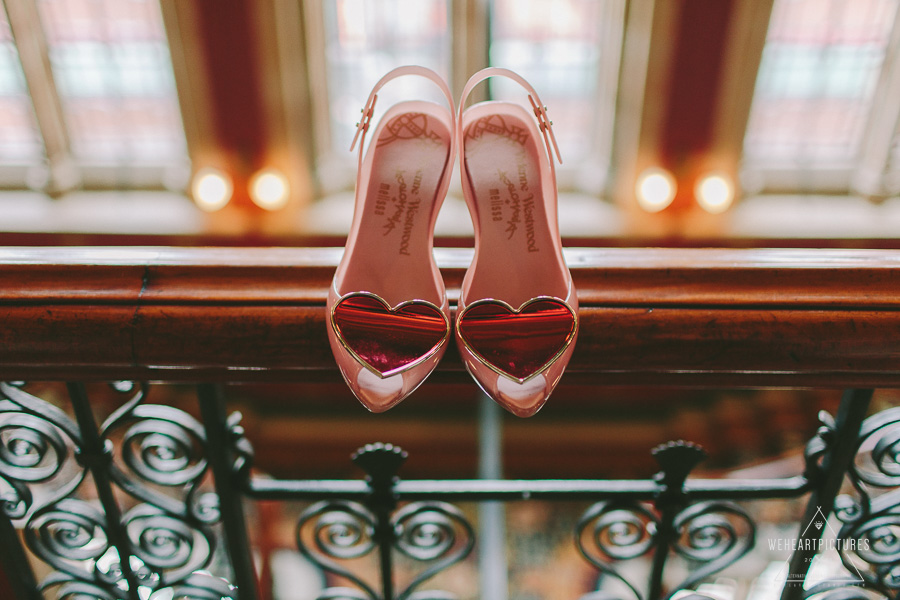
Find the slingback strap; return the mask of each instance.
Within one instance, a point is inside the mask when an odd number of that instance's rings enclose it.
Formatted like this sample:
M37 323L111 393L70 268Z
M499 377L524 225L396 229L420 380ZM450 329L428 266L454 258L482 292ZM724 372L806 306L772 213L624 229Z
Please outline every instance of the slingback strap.
M416 75L424 77L435 83L443 93L447 100L450 108L451 128L452 133L456 131L455 108L454 100L446 83L435 71L425 67L412 65L408 65L395 68L384 75L374 86L363 109L361 109L362 116L357 125L357 129L350 148L351 153L359 141L359 162L362 163L364 141L374 113L374 107L377 100L377 92L388 82L398 77L409 75ZM454 145L457 137L452 136ZM453 152L454 148L451 148L451 156L454 156Z
M466 100L476 85L488 78L496 76L502 76L511 79L523 87L528 93L528 98L538 122L539 128L544 138L545 145L550 162L551 169L555 172L553 161L554 156L561 165L562 161L559 149L552 127L553 123L548 117L547 108L541 101L535 89L522 77L509 69L498 67L488 67L474 74L465 85L459 104L457 123L457 136L461 141L462 137L461 127L463 110Z

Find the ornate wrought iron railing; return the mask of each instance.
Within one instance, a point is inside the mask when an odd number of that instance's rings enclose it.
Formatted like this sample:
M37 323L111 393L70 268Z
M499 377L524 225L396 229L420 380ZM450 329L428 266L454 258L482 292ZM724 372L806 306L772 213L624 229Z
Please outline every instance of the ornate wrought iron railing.
M805 468L787 477L771 479L690 478L704 451L681 440L654 449L659 474L648 480L410 480L401 478L405 452L389 444L373 443L353 455L367 477L359 480L279 480L260 477L253 469L253 450L237 415L228 415L222 381L306 378L333 370L324 353L322 305L334 251L78 250L62 261L52 249L19 249L0 254L0 377L9 382L0 384L0 589L16 598L132 600L259 598L246 514L248 507L265 500L310 502L296 523L296 550L332 577L321 597L378 600L446 598L448 593L427 588L433 577L465 559L477 545L477 532L459 502L576 501L586 504L571 542L609 586L591 596L664 600L696 587L742 558L758 543L756 523L741 503L761 499L805 499L806 505L785 571L782 598L899 596L900 582L900 407L869 414L873 387L894 387L900 374L896 361L900 328L900 288L895 253L680 251L571 252L569 257L582 295L582 336L570 376L581 381L629 383L847 386L836 416L822 415L820 431L806 444ZM87 382L125 379L193 382L199 419L179 408L148 403L145 384L115 383L120 405L99 424ZM836 550L847 573L806 586L812 556ZM67 381L65 398L46 399L20 379ZM466 253L450 253L442 258L448 282L458 281ZM347 565L360 557L375 558L379 568L371 579ZM691 567L679 582L665 576L674 556ZM398 559L420 565L414 574L398 577ZM451 359L436 377L458 378L459 368ZM627 565L639 559L650 566L639 580ZM823 537L832 513L841 524L831 540ZM618 353L607 358L602 349L615 345Z

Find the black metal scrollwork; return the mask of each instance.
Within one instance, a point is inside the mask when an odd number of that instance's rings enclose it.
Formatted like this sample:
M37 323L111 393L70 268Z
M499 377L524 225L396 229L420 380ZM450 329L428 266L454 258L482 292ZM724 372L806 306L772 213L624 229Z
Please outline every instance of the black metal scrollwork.
M404 555L417 561L431 563L427 569L415 577L397 597L400 600L412 599L423 600L449 597L447 593L430 591L417 591L418 587L430 578L465 559L473 549L475 541L475 531L461 511L451 504L439 502L421 502L407 505L396 512L392 519L392 526L396 534L394 545Z
M132 553L153 573L147 582L150 588L183 586L193 576L193 582L188 587L218 589L213 578L203 577L199 580L194 575L208 567L216 547L216 537L211 526L219 520L217 495L200 491L208 469L205 430L201 424L185 412L169 406L145 405L136 397L110 416L100 429L103 439L114 439L120 430L124 430L110 470L113 482L141 502L124 514L122 520Z
M735 562L752 549L755 542L755 527L749 515L737 505L729 502L707 502L688 504L682 490L684 482L691 469L706 455L697 445L675 441L658 448L653 452L663 470L655 478L663 486L654 507L639 502L600 502L586 511L576 526L576 545L584 557L604 575L622 583L637 600L655 596L660 585L661 569L655 570L647 590L625 577L619 568L620 563L652 555L656 564L663 565L670 550L692 564L689 576L676 587L669 596L680 590L689 589ZM608 597L609 593L596 591L584 598Z
M866 419L860 431L857 458L850 472L851 480L860 492L865 490L860 484L881 488L900 487L900 408L892 408L876 414Z
M42 590L54 589L58 599L97 598L104 600L125 600L139 597L132 584L151 592L171 588L173 596L212 600L235 597L233 587L225 580L208 573L217 542L212 526L220 520L217 495L201 491L207 473L205 428L188 414L169 406L142 405L146 389L122 381L113 385L118 392L133 395L92 434L99 437L103 454L91 454L83 444L82 432L76 423L55 406L12 385L0 383L0 479L7 486L3 498L3 511L10 519L24 519L24 540L31 552L56 570L39 585ZM97 486L97 469L103 469L107 479L136 500L116 522L95 504L78 498L78 490L90 471Z
M754 546L756 529L752 519L744 510L737 505L729 502L705 502L690 506L681 512L674 521L674 527L682 534L674 548L675 552L695 565L690 574L676 589L689 589L711 575L720 571L735 562L751 550Z
M474 547L474 529L459 509L445 502L420 502L408 504L396 510L382 511L349 501L328 501L315 504L305 510L298 521L296 536L298 548L303 555L325 571L349 581L357 587L329 587L319 596L320 600L442 600L453 597L445 592L417 589L425 582L440 572L464 560ZM373 556L378 549L382 561L388 560L393 550L414 561L428 564L404 588L388 599L371 584L339 562ZM390 445L375 444L355 454L354 460L369 471L373 490L388 489L406 454ZM373 493L372 506L384 508L384 499ZM381 564L383 576L392 577L390 565Z
M637 600L643 600L643 595L635 584L622 575L614 563L638 558L647 555L654 546L654 538L659 525L658 518L654 512L643 504L636 503L604 502L596 504L586 511L576 526L576 544L584 557L604 575L612 577L625 585Z
M103 514L93 506L83 501L75 499L64 499L38 511L29 519L25 531L25 540L31 550L45 562L59 570L77 577L84 572L78 562L91 560L96 561L106 554L110 546Z
M296 533L298 548L303 555L324 570L338 576L343 577L359 587L362 592L349 588L328 588L321 598L367 598L371 600L378 600L378 595L373 588L350 570L343 567L336 560L357 559L368 555L377 547L374 540L375 516L361 504L350 502L320 502L311 506L303 512L298 522ZM306 543L303 533L311 523L312 544Z
M24 518L29 512L51 504L67 496L80 485L84 477L84 469L77 465L73 450L79 446L80 438L77 426L67 415L53 405L27 393L15 385L0 382L0 485L0 506L6 517L16 520Z
M241 412L234 412L227 417L226 422L226 427L229 439L229 444L234 456L233 470L235 474L236 481L242 482L246 485L249 481L250 477L250 473L253 467L255 455L252 445L246 436L246 432L241 424L242 416Z
M857 494L840 496L835 503L835 514L842 524L836 536L835 545L847 573L846 577L820 583L807 590L805 597L821 595L828 600L854 600L861 597L869 597L859 588L864 588L881 594L888 598L896 598L900 592L900 408L892 408L875 414L864 421L857 440L855 459L847 474Z
M620 563L649 555L660 546L659 533L663 525L657 512L646 505L638 503L607 502L594 505L582 517L576 527L576 543L583 556L603 574L624 583L637 600L644 600L645 594L636 583L627 579L618 568ZM735 504L724 502L704 502L687 507L675 517L672 526L679 535L672 548L675 553L694 564L689 575L675 590L688 589L732 564L752 549L755 542L755 527L749 515Z
M119 430L129 425L123 435L110 471L113 480L132 496L158 506L171 513L195 517L192 500L207 470L207 463L204 457L205 433L202 425L189 415L173 407L141 404L142 397L135 397L110 416L101 428L101 436L107 440L116 436ZM201 515L200 520L214 522L219 516L215 512ZM187 491L182 498L173 499L171 493L180 489ZM159 488L168 489L170 493L160 493Z

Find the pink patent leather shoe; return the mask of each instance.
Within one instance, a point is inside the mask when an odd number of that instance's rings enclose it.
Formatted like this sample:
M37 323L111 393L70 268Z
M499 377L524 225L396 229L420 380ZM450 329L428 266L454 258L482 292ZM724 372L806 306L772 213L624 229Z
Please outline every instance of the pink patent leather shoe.
M344 254L337 268L327 300L329 342L342 375L357 398L372 412L384 412L412 393L432 371L446 350L450 331L449 305L443 281L433 257L433 230L440 205L446 194L456 153L456 126L453 100L445 82L436 73L424 67L408 66L394 69L377 82L368 99L353 144L360 144L354 215ZM363 155L363 143L369 128L378 91L390 80L405 75L418 75L432 80L446 96L450 109L427 101L409 101L390 106L375 129L368 149Z
M558 383L573 352L578 329L578 307L575 289L563 256L558 226L554 156L559 160L559 152L546 109L530 84L517 74L504 68L487 68L472 76L466 85L459 105L458 132L462 188L475 228L475 255L461 287L455 331L459 350L468 371L488 395L517 416L530 417L542 407ZM491 76L505 76L524 86L534 110L532 114L516 104L495 101L478 103L463 112L464 102L476 84Z

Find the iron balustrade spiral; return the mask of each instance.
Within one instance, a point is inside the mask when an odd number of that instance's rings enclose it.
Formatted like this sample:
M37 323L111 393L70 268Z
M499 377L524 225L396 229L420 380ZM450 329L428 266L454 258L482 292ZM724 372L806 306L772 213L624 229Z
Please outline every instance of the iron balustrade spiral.
M40 506L35 506L35 494L39 496L41 505L49 505L67 496L80 485L84 477L84 469L77 465L74 450L82 440L78 428L67 415L56 407L24 392L19 385L0 383L0 478L9 488L2 493L3 511L9 519L20 519Z
M94 427L83 385L69 386L77 422L51 403L24 391L23 386L0 383L0 479L4 483L3 512L8 519L20 522L26 547L53 570L37 587L42 592L53 590L60 600L139 600L163 589L171 590L173 598L186 597L208 600L236 597L233 586L225 579L209 573L219 536L214 529L220 518L217 496L203 489L208 472L205 428L189 414L169 406L145 405L146 387L119 381L112 386L118 393L131 395L99 428ZM93 492L83 489L89 474L95 488ZM115 488L126 493L130 500L115 498Z
M357 588L328 587L319 596L319 600L437 600L453 598L448 592L436 590L419 590L420 586L439 573L464 560L475 546L475 531L465 516L457 507L445 502L415 502L396 508L388 488L386 496L379 497L378 491L389 487L405 457L401 450L388 444L371 444L357 453L353 459L368 471L373 491L368 507L361 503L342 501L325 501L313 504L301 514L296 529L296 541L300 553L323 570L352 582ZM426 566L400 590L393 592L393 551ZM380 586L366 581L345 565L345 561L373 556L378 551L382 580Z
M662 571L670 551L685 559L692 567L690 574L664 597L669 598L681 590L690 589L707 578L731 565L749 552L755 544L755 525L747 512L732 502L708 501L689 504L682 488L690 471L705 455L697 446L682 442L673 442L657 448L655 455L663 469L656 478L666 484L654 503L612 501L596 503L584 513L576 525L575 542L583 557L601 573L624 584L636 600L658 597L662 589ZM647 588L627 578L621 568L625 562L652 556L654 565L659 565L653 572Z
M376 600L378 595L374 588L348 568L341 565L335 560L357 559L368 555L377 547L374 539L375 517L365 507L357 503L347 502L322 502L313 505L304 511L299 518L296 530L296 540L298 549L305 557L325 571L346 578L360 589L344 588L327 588L320 597L334 599L343 598ZM303 533L308 524L312 525L312 545L303 540Z
M875 414L864 421L855 444L854 457L847 474L855 493L839 496L836 501L835 514L841 524L830 549L838 552L846 574L818 582L807 590L805 597L821 596L828 600L854 600L874 591L885 598L896 599L900 593L900 408L891 408ZM826 416L824 420L824 429L833 437L833 421Z
M693 566L692 573L676 587L677 590L690 589L707 578L733 564L748 553L754 546L756 539L756 528L753 520L747 512L735 503L727 502L705 502L690 506L677 515L674 522L674 528L682 534L674 547L675 552L690 562Z
M407 557L420 562L429 562L429 566L415 577L397 597L400 600L433 600L453 598L451 594L429 590L419 591L419 586L439 573L464 560L473 550L476 539L474 528L460 510L451 504L440 502L419 502L407 505L396 512L391 519L392 528L395 533L394 547Z
M634 595L637 600L643 600L645 596L639 589L638 584L625 577L617 567L620 563L646 556L654 546L654 537L659 525L658 518L652 509L640 503L602 502L594 505L584 513L576 526L575 534L576 544L582 555L589 562L603 575L609 576L623 583Z

